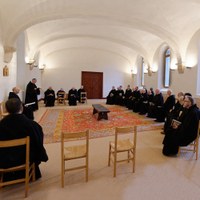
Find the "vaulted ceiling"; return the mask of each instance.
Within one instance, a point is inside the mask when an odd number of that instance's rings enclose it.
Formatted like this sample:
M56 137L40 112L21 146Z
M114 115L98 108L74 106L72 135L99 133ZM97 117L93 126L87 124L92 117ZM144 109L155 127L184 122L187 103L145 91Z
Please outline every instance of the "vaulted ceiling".
M154 55L159 47L164 44L170 46L176 54L178 62L184 57L191 39L200 28L200 0L104 0L0 0L0 38L6 52L15 51L17 38L21 32L25 32L27 45L26 47L28 56L33 58L39 53L43 58L54 52L74 48L83 48L99 49L103 51L115 53L125 58L132 64L138 55L143 56L148 63L152 64Z

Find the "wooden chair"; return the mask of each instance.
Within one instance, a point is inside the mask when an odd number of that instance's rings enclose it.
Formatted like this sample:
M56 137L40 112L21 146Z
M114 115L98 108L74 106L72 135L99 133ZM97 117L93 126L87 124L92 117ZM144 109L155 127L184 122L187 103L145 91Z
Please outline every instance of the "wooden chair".
M186 151L192 152L196 154L196 160L198 160L199 143L200 131L200 121L199 123L197 132L197 136L196 138L192 143L185 147L179 147L178 155L179 153L179 156L181 151L185 151L188 152Z
M16 139L4 141L0 141L0 148L10 148L20 146L24 146L25 144L25 163L20 165L8 168L0 168L0 188L4 186L25 182L25 197L29 196L28 195L29 186L29 182L30 180L35 181L35 164L31 164L31 166L29 161L30 147L30 138L27 136L26 138ZM25 176L26 177L13 180L8 181L4 181L3 178L6 173L19 171L24 170L25 170Z
M2 119L9 114L6 109L5 106L5 102L1 102L0 105L0 119Z
M81 92L80 95L80 103L87 103L87 92Z
M135 167L136 149L137 129L137 127L135 126L133 127L116 127L115 130L115 140L110 142L109 145L109 151L108 166L110 166L110 162L113 161L114 167L114 171L113 176L116 177L116 166L118 162L122 162L126 161L127 162L132 161L132 169L134 173L135 171ZM122 158L118 159L118 154L121 153L125 153L123 152L127 153L127 157L123 159Z
M63 92L59 92L58 96L57 97L57 103L60 104L64 104L65 105L66 104L65 99L66 101L66 94L63 90Z
M88 163L89 143L89 132L88 130L83 132L66 133L62 133L61 138L61 186L64 187L64 176L65 172L75 170L81 169L85 169L85 173L86 173L85 177L86 183L88 180ZM76 166L73 167L72 162L70 167L67 167L66 161L67 162L68 161L76 160L78 159L83 161L84 158L85 162L79 165L76 162ZM78 141L79 144L77 144L77 139Z

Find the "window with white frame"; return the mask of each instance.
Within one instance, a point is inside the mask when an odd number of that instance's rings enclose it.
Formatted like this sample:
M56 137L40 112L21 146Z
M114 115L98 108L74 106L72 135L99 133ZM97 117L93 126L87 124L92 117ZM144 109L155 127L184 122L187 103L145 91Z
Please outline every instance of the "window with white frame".
M169 87L170 85L170 65L171 61L170 54L170 50L169 48L165 51L164 58L164 87Z

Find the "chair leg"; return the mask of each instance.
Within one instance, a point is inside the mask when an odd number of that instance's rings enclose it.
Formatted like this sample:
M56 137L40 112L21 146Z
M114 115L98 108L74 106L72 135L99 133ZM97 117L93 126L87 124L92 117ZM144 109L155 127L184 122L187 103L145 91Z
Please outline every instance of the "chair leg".
M111 145L109 145L109 151L108 162L108 166L110 166L111 153Z
M198 148L199 148L197 143L196 148L196 160L198 160Z
M135 153L133 151L133 155L131 156L133 156L132 160L133 164L133 174L135 171Z
M86 157L86 182L88 182L88 157Z
M114 172L113 176L116 177L116 168L117 158L117 154L118 153L114 152Z
M61 168L61 187L64 188L64 174L65 172L64 171L65 167L64 162L62 159Z
M130 150L128 150L127 154L128 152L128 164L130 161Z

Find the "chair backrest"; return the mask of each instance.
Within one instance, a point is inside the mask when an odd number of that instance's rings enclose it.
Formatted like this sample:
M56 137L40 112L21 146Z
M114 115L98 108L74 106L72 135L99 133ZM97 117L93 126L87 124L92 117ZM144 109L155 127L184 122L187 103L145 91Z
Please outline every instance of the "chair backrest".
M136 147L137 133L137 126L130 126L128 127L116 127L115 130L115 147L117 147L117 143L120 136L120 135L122 136L126 134L130 134L129 135L131 134L132 143L134 144L134 147Z
M0 173L1 177L0 182L0 187L4 186L18 183L23 182L25 182L25 197L27 197L28 191L28 185L30 177L31 176L36 176L32 174L34 173L32 171L30 176L29 172L30 174L30 164L29 160L30 156L29 157L30 151L30 139L28 135L27 137L18 139L8 140L4 141L0 141L0 148L10 148L14 147L25 146L25 154L23 159L22 157L22 161L24 158L25 162L17 166L15 166L8 168L1 168L0 166ZM18 171L19 170L25 170L25 178L20 178L15 180L9 181L3 181L3 174L6 173L14 171ZM36 177L33 177L33 181L35 178Z
M4 101L0 103L0 117L1 119L7 115L8 115L8 113L5 106L5 102Z
M70 133L62 132L61 141L61 186L64 187L64 176L65 172L73 170L81 169L85 169L86 171L86 183L88 180L88 165L89 145L89 132L87 129L86 131ZM74 168L73 166L66 168L65 163L67 161L78 159L82 159L85 158L85 164L81 163L78 167L77 164ZM80 144L80 143L85 143L81 145Z
M61 91L56 95L60 98L65 98L66 93L63 91Z
M83 139L85 141L86 147L86 152L88 152L89 146L89 130L85 130L87 131L77 132L70 133L66 132L62 132L61 137L61 154L64 155L64 145L65 141L75 141Z
M80 102L83 103L87 102L87 92L81 92L80 95Z
M82 97L87 97L87 92L81 92L80 95Z

